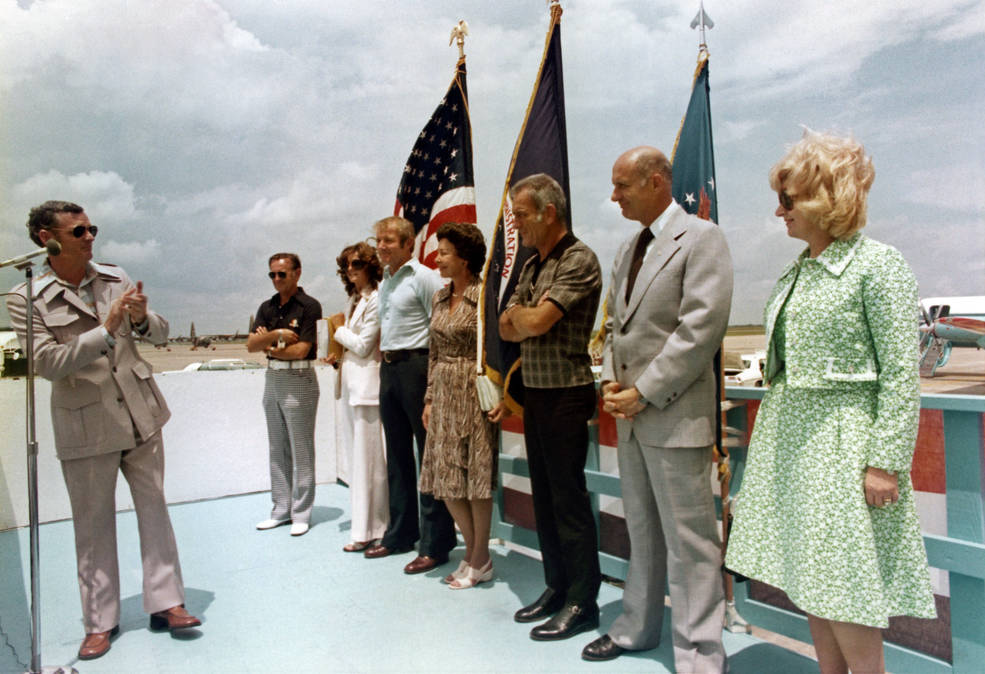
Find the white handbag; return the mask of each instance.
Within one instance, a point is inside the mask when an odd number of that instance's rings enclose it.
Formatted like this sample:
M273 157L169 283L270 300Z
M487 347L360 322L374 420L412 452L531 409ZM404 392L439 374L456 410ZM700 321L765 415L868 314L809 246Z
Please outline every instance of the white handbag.
M480 407L484 412L489 412L501 402L503 395L502 387L484 374L482 351L484 339L483 320L484 302L477 309L477 348L476 365L477 369L476 386Z

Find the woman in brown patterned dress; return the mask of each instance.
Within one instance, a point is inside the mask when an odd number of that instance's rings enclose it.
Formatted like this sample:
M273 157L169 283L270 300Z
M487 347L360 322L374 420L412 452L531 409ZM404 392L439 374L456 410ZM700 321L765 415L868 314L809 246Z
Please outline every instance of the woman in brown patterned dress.
M432 310L428 380L423 417L427 438L421 471L420 490L444 501L465 539L466 555L457 570L445 578L452 589L464 589L492 579L493 571L488 545L491 522L492 496L496 485L498 448L495 425L506 409L501 405L487 414L481 410L476 389L477 310L481 292L478 276L484 263L486 247L481 232L472 224L448 223L440 227L436 235L438 242L437 265L442 277L451 279L449 285L435 293Z

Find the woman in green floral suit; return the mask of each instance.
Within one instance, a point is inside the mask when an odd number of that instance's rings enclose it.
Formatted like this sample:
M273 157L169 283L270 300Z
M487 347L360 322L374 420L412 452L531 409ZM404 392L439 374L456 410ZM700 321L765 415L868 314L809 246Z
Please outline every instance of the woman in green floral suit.
M770 184L780 197L776 215L784 219L789 236L804 240L809 247L784 270L764 310L768 346L765 380L770 384L757 416L725 564L732 570L781 589L806 613L822 672L884 672L881 629L888 626L888 616L905 614L932 619L936 614L910 475L920 409L918 366L918 298L915 277L898 251L858 233L865 223L867 193L875 177L872 162L857 141L809 131L770 172Z

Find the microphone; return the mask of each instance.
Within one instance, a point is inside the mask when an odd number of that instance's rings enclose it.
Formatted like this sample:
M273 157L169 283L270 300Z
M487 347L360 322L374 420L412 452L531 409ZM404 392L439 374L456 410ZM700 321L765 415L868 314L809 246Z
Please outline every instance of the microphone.
M28 253L0 262L0 268L8 266L17 266L37 256L43 255L56 256L61 253L61 246L56 240L52 239L47 242L45 246Z

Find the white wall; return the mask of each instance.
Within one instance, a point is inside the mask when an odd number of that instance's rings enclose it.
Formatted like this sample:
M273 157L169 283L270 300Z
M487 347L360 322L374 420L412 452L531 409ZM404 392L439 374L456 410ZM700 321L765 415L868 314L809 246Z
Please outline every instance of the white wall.
M266 428L261 402L265 370L181 372L154 375L172 411L172 418L164 428L166 457L165 492L170 503L269 490L268 454ZM24 379L1 379L0 384L0 530L28 525ZM70 518L70 507L59 464L55 455L49 408L50 382L39 378L36 382L39 492L39 513L41 522ZM316 428L316 478L319 483L334 482L336 478L334 414L334 379L337 372L330 368L317 368L321 392ZM117 485L117 506L119 510L133 508L130 494L121 475ZM257 512L256 517L261 520L267 513Z

